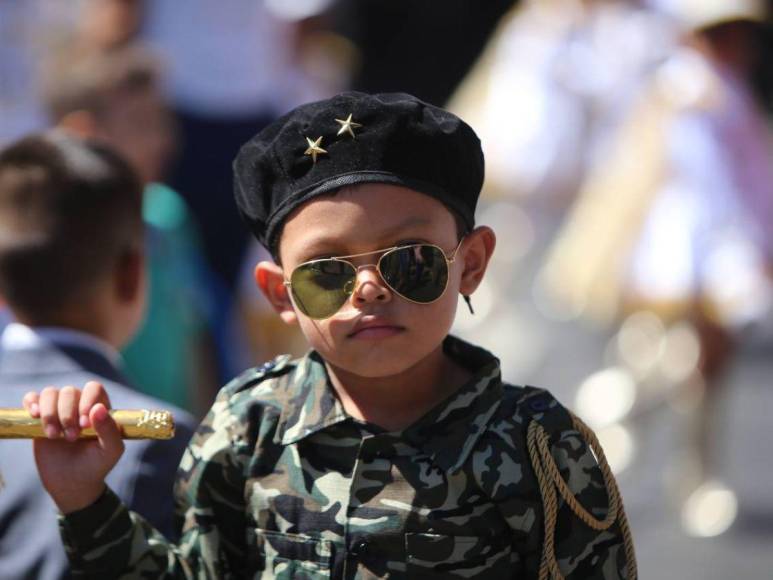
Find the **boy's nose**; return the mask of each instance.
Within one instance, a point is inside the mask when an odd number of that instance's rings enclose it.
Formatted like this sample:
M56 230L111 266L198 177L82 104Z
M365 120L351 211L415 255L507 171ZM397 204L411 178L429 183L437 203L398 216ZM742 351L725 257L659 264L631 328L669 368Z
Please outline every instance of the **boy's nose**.
M358 271L356 285L353 295L354 301L359 304L363 304L373 302L384 302L391 299L391 292L382 279L375 267L361 267Z

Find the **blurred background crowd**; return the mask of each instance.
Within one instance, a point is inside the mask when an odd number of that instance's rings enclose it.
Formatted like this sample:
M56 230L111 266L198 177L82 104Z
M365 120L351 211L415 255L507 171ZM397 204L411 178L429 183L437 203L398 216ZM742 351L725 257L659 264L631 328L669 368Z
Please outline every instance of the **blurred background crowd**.
M768 17L773 3L760 0L413 0L1 0L0 5L0 147L29 132L51 127L104 140L128 158L145 183L144 212L149 250L150 296L145 326L123 353L127 371L138 388L203 416L222 382L278 353L303 353L302 337L275 317L253 283L253 265L268 257L240 224L231 195L231 162L240 145L269 122L296 105L348 89L409 92L458 113L479 132L486 156L487 176L477 219L496 230L499 244L489 276L474 298L475 316L460 308L455 332L500 354L506 381L548 387L596 429L623 489L644 578L764 578L773 570L773 494L770 483L773 384L773 36Z

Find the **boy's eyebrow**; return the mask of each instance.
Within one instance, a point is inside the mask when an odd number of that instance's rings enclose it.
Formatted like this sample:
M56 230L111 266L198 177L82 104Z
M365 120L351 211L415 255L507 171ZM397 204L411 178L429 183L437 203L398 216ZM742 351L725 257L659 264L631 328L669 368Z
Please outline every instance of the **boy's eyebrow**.
M385 241L391 241L401 233L414 227L425 226L431 223L429 219L419 216L410 216L408 219L388 229L381 234L381 239Z
M381 232L376 240L381 242L387 246L395 243L402 233L409 231L412 228L429 225L432 221L424 217L416 216L410 216L409 218ZM349 250L340 246L341 242L340 238L329 236L323 236L313 239L305 248L304 255L312 255L320 251L332 253L334 255L339 253L339 249L344 252Z

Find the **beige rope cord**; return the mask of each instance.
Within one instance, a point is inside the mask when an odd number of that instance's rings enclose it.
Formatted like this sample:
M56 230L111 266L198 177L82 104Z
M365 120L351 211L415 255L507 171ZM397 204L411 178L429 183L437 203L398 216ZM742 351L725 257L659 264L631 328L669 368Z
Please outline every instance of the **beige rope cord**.
M591 528L598 531L606 530L619 520L621 531L623 535L627 572L627 580L637 580L637 569L633 541L618 487L595 433L575 415L570 413L576 429L586 440L597 457L609 499L609 506L607 514L603 520L599 520L587 511L577 500L562 477L550 452L549 436L537 420L532 420L528 428L527 442L530 459L537 478L544 507L544 535L543 550L538 580L564 580L555 556L555 531L557 520L558 503L556 489L575 515Z

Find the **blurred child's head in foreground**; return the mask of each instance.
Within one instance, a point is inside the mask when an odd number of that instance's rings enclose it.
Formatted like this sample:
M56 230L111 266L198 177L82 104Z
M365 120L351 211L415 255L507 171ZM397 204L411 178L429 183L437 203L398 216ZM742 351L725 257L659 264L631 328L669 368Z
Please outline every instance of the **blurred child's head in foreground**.
M118 347L132 335L142 318L144 301L142 198L140 181L128 163L105 145L55 132L23 138L0 151L0 293L18 320L34 326L64 326L94 332Z

